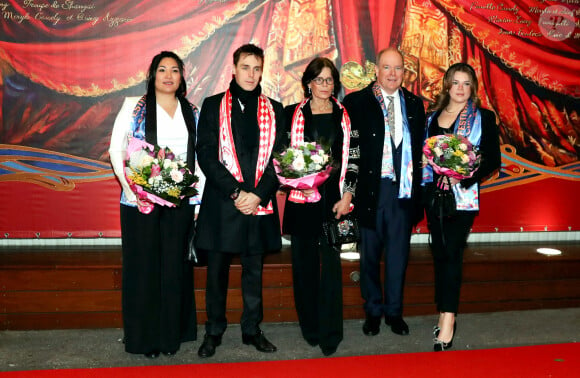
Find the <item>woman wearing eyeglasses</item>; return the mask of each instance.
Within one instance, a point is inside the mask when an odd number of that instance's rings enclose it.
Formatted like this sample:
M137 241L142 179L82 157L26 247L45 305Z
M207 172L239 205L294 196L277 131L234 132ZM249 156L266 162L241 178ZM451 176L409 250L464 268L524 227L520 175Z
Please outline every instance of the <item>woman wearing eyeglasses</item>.
M336 97L341 88L338 71L332 61L326 58L317 57L310 62L303 73L302 82L305 98L302 102L288 106L285 110L290 129L287 145L293 145L302 141L309 142L319 142L330 147L333 161L336 168L326 182L318 188L322 197L320 201L313 203L297 203L286 200L283 222L283 233L291 235L293 278L295 305L303 337L312 346L319 345L324 355L328 356L334 353L343 337L342 296L342 273L339 253L327 244L322 228L323 221L334 217L339 218L349 212L356 185L357 175L358 139L351 133L350 120L346 111ZM311 194L311 190L304 190L303 193L306 198Z

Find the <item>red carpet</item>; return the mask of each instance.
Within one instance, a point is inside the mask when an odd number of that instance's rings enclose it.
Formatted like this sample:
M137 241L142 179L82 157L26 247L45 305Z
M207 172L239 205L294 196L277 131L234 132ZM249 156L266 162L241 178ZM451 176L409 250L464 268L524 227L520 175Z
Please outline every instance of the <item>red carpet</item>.
M230 378L253 377L318 377L436 377L514 378L559 377L580 377L580 343L570 343L524 347L435 353L420 353L328 358L303 360L213 364L198 364L167 366L85 369L73 369L11 372L0 373L0 378L12 378L16 377L31 378L122 378L132 377L139 378L166 377L174 378L197 377L226 377Z

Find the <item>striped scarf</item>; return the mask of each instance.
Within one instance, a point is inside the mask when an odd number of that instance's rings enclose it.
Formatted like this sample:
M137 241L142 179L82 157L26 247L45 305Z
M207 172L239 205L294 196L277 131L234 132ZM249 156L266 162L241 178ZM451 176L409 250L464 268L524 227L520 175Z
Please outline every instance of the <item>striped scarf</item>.
M343 133L343 139L341 159L341 167L339 183L339 193L342 194L347 167L350 143L351 121L346 111L341 103L336 98L332 97L330 98L337 104L339 108L343 110L341 122L341 126ZM304 119L303 108L310 99L308 98L302 101L297 107L293 115L291 129L291 147L295 148L303 143L304 143ZM298 190L291 190L288 199L289 201L297 203L305 203L305 198L302 192Z

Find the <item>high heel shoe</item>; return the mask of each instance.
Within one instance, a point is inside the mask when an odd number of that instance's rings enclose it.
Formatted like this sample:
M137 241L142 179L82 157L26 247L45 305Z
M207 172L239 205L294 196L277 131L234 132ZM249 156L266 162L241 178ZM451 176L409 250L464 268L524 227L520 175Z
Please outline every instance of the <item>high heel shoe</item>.
M438 337L440 331L440 327L438 325L434 325L436 326L433 326L433 333L434 337Z
M457 325L457 322L455 322L453 328L453 334L451 339L449 342L445 342L439 339L438 336L440 332L440 329L436 330L435 328L440 328L437 326L435 326L434 329L435 338L433 339L434 345L434 351L437 352L444 351L449 349L452 348L453 342L454 337L455 337Z

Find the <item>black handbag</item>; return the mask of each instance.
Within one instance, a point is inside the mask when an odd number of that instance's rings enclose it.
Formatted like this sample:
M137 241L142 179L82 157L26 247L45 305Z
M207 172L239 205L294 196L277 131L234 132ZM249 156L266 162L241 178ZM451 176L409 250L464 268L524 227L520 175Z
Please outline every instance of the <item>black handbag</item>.
M456 200L451 186L449 177L445 176L441 176L440 181L446 180L448 189L442 189L439 184L430 185L430 190L427 194L427 210L432 214L439 218L447 218L456 214Z
M338 219L333 218L323 223L323 229L326 236L328 244L331 246L339 246L343 244L355 243L360 240L360 233L357 218L350 213Z
M187 249L185 257L185 260L192 263L197 266L203 266L207 265L207 255L200 250L195 248L195 234L196 236L195 218L192 222L189 232L187 242Z

